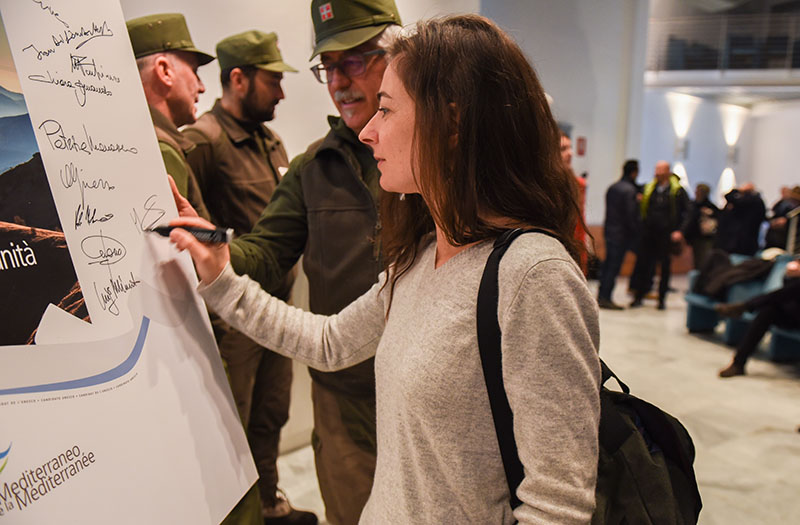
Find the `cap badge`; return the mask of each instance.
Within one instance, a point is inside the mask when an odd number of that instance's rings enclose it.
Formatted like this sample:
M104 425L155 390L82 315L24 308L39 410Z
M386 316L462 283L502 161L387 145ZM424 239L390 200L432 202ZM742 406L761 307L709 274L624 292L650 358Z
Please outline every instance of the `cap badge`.
M327 3L320 6L319 8L321 19L322 21L326 21L334 18L334 16L332 8L331 3Z

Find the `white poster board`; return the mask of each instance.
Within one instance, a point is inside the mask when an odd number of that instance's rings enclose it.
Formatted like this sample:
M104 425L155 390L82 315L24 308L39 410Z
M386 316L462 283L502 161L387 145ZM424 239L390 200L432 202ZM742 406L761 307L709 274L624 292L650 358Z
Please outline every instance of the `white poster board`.
M91 324L49 305L36 331L36 345L0 347L0 524L80 523L85 524L219 523L258 477L229 390L204 305L195 292L196 278L188 256L179 256L166 240L143 230L177 216L120 7L116 0L0 0L0 11L38 147ZM22 273L40 263L29 244L12 244L3 271Z

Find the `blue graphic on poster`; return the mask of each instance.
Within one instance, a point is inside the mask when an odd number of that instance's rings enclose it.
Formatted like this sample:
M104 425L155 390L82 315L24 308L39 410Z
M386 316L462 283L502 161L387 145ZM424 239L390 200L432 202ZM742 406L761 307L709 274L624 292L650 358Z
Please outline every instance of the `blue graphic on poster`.
M33 129L12 57L4 27L0 17L0 289L2 293L0 304L0 345L31 344L43 313L50 303L88 322L89 317L38 149Z

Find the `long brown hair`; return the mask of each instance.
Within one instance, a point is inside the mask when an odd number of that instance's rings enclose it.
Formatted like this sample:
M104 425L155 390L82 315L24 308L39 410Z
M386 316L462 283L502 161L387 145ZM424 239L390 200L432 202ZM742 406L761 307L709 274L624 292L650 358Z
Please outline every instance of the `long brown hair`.
M414 102L416 123L413 143L415 174L422 196L410 195L401 200L397 194L384 193L381 203L383 222L382 241L387 267L394 265L390 280L392 291L396 280L414 263L421 238L434 229L434 220L453 245L462 245L494 237L510 226L533 226L549 230L559 238L577 262L584 247L572 236L577 224L583 223L579 206L577 182L560 159L560 135L537 75L517 44L491 21L478 15L461 15L419 22L410 35L399 37L389 49L389 55L402 83Z

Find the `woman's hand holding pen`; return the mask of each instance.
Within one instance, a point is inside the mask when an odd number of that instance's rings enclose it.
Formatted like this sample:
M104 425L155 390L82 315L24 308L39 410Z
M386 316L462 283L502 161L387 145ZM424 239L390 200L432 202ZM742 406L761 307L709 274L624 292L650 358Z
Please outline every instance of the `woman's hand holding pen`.
M225 243L216 243L208 244L201 242L180 227L188 226L212 229L216 227L208 221L199 217L185 198L179 194L172 178L170 176L170 184L181 216L169 222L170 226L179 227L170 232L169 238L180 251L188 250L194 262L199 277L203 283L211 283L218 277L230 259L229 245Z

